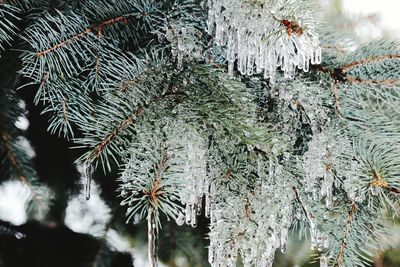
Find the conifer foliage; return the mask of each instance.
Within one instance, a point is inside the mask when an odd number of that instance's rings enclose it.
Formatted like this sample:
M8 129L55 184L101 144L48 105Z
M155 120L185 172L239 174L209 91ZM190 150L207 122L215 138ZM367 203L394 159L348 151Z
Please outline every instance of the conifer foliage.
M148 224L148 256L150 266L157 266L157 238L163 228L162 217L196 227L200 215L209 218L209 235L208 260L211 266L235 266L240 261L246 266L272 266L276 249L285 252L290 234L295 230L311 238L311 247L322 266L365 266L386 234L387 221L398 217L400 189L400 47L398 42L384 39L365 44L339 37L325 22L315 1L305 0L67 0L62 1L22 0L2 0L0 4L0 55L17 52L20 61L13 88L0 88L0 160L2 177L18 179L30 188L33 212L43 214L51 205L51 195L46 187L39 184L29 158L19 144L19 135L14 124L21 112L15 92L22 81L35 85L37 90L34 102L43 104L49 117L48 131L87 150L77 160L86 166L86 197L90 199L90 184L93 170L118 171L120 202L126 209L127 222L138 215Z

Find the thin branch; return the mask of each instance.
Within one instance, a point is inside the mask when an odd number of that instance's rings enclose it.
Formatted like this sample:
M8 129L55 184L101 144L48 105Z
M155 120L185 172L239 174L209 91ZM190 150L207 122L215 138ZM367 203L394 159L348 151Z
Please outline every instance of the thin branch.
M95 80L97 84L97 82L99 77L100 67L100 52L98 49L96 55L95 72ZM102 29L99 28L97 33L97 37L99 40L102 36Z
M358 19L357 20L342 24L337 27L335 27L339 30L353 29L360 24L365 23L365 21L370 22L373 24L377 24L376 23L379 18L378 14L376 13L374 13Z
M336 259L335 267L340 267L343 262L344 258L344 252L347 246L347 244L350 232L354 217L354 214L356 210L356 206L354 200L351 205L351 207L348 213L347 220L344 230L344 233L340 248Z
M105 26L116 23L120 21L127 23L128 16L117 16L119 17L112 18L91 26L83 31L70 38L59 43L45 50L39 51L34 54L38 57L39 57L49 53L62 47L80 39L87 35L95 30L101 31Z
M326 45L322 45L319 47L329 49L333 49L337 50L342 53L348 52L348 49L342 47L336 46L338 45L328 44L324 44Z
M293 192L294 190L295 197L297 201L301 207L303 211L307 217L310 223L312 222L312 221L315 217L314 215L307 210L303 202L300 197L300 196L296 187L293 187Z
M339 112L340 102L339 95L337 85L337 80L333 80L332 85L332 91L334 96L335 102L335 106L337 113L340 119L341 117L342 119L342 115L340 111Z
M54 46L42 51L37 52L36 51L35 56L39 57L49 53L62 47L68 44L80 39L85 36L93 30L90 27L82 32L62 42L55 45Z
M102 141L97 144L94 149L90 154L90 158L92 159L98 156L111 141L119 134L126 129L129 125L133 123L139 114L141 114L144 110L145 109L141 106L140 106L132 112L130 116L129 116L124 120L110 133L105 136Z
M67 107L66 99L63 95L62 105L63 113L63 117L65 124L68 120Z
M344 71L355 66L361 65L372 62L376 61L380 61L388 59L396 59L400 58L400 54L385 54L387 55L373 56L369 57L356 61L351 62L340 67L341 70Z
M382 80L362 79L353 77L354 76L346 75L345 78L348 81L354 84L369 84L388 85L395 85L400 84L400 80L391 79L383 80Z

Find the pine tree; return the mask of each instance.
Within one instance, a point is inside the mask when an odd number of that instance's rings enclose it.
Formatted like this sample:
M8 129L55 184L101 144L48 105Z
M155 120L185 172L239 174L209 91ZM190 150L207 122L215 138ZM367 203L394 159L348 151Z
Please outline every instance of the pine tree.
M73 142L74 146L86 150L76 161L84 166L87 179L85 196L89 199L93 171L118 172L118 200L126 210L126 220L130 221L138 215L147 222L149 266L157 266L158 236L167 227L163 218L196 227L200 215L209 218L208 260L211 266L235 266L240 261L246 266L272 266L276 250L285 252L290 233L297 230L303 238L311 237L311 248L322 266L366 266L376 251L384 246L380 241L390 233L387 221L396 220L399 211L400 179L400 47L397 41L381 39L363 45L351 35L337 34L313 0L63 0L55 1L33 0L2 0L0 4L0 44L3 68L14 58L18 69L3 77L0 101L0 133L1 175L3 179L17 179L30 189L32 216L42 217L51 206L52 195L46 185L38 183L34 168L19 142L21 134L14 124L22 112L16 92L30 86L37 89L33 103L44 106L43 113L49 117L48 131Z

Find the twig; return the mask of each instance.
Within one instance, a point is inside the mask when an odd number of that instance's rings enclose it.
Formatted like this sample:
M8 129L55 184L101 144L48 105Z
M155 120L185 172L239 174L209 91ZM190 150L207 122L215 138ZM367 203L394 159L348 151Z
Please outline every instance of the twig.
M314 215L307 210L304 204L301 199L297 189L296 187L293 187L293 192L294 190L295 197L297 201L301 207L306 216L310 223L312 222L312 221L315 217Z
M344 71L355 66L361 65L372 62L376 61L380 61L388 59L396 59L400 58L400 54L385 54L387 55L373 56L369 57L356 61L351 62L340 67L341 70Z
M388 85L395 85L400 84L400 80L389 79L387 80L380 80L364 79L356 78L352 76L348 75L346 75L345 78L346 80L351 82L354 84L369 84Z
M335 267L340 267L343 262L344 256L344 250L346 249L349 236L354 217L354 214L356 210L356 206L354 200L351 205L351 207L348 213L346 225L345 226L343 238L341 244L336 260Z
M389 185L382 176L377 170L372 170L373 178L373 180L369 183L373 186L378 186L386 189L396 194L400 194L400 189L393 187L389 186Z
M39 51L34 54L38 57L42 56L60 48L64 46L82 38L94 30L101 31L105 26L116 23L120 21L127 23L128 16L117 16L119 17L112 18L91 26L83 31L70 38L59 43L47 49L40 51Z
M338 117L341 118L342 118L342 115L340 111L339 112L340 102L339 95L337 85L337 80L333 80L332 85L332 91L334 96L335 102L335 107L338 114Z
M64 122L66 123L68 121L67 106L66 99L63 95L62 105L63 113Z

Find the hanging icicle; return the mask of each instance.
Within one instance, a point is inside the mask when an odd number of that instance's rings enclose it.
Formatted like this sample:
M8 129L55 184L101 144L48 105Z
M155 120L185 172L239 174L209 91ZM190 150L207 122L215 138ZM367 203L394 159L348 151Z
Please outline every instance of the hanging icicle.
M86 179L85 192L85 196L86 200L88 200L90 199L91 183L93 171L93 167L90 162L86 162L85 165L85 175Z
M232 77L235 63L240 73L244 75L250 75L264 72L264 78L270 78L270 82L274 84L276 68L280 67L286 78L294 78L296 67L307 72L310 64L321 64L321 51L317 34L314 29L318 21L315 19L316 15L311 13L314 8L310 8L312 4L304 1L296 1L305 9L293 15L294 10L288 7L293 6L293 0L255 1L232 0L208 0L209 13L208 18L208 34L214 34L216 45L226 47L226 59L228 63L228 72Z

